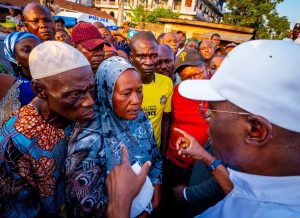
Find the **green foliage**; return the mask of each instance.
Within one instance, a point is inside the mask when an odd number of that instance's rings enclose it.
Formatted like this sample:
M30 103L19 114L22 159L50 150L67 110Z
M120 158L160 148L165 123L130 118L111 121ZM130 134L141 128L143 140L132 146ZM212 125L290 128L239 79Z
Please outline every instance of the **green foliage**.
M145 9L143 5L139 5L135 8L134 8L130 5L131 12L130 13L126 13L127 16L130 17L131 21L136 22L145 22L148 12Z
M263 39L281 39L288 36L289 24L288 18L284 16L280 17L276 10L276 5L284 1L285 0L226 0L226 7L227 11L224 14L223 22L227 24L242 26L251 27L255 29L257 34L258 38Z
M170 8L164 9L166 8L157 8L153 10L152 10L147 17L146 21L152 23L156 23L159 21L156 19L161 18L172 18L176 19L179 18L179 13L173 12Z
M143 22L158 23L158 18L179 18L179 13L173 12L171 9L167 8L157 8L151 11L149 11L146 9L145 9L143 5L139 5L135 8L134 8L131 6L130 5L131 11L130 13L126 13L129 18L130 16L131 21L136 22Z

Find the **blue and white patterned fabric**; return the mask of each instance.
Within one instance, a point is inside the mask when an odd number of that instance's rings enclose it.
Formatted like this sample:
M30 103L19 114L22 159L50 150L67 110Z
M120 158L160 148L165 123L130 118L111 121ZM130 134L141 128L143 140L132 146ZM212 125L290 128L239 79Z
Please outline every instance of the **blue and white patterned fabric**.
M112 170L114 166L122 161L121 145L124 143L128 151L131 164L139 163L141 166L149 159L152 163L148 176L153 184L161 184L162 170L162 162L155 140L151 123L144 111L140 110L138 117L134 120L126 120L119 117L113 111L112 97L116 81L121 74L128 69L135 69L128 61L118 56L114 56L102 62L96 74L97 92L97 97L95 107L95 115L92 121L91 121L82 128L79 123L75 129L68 146L66 171L67 177L67 200L71 207L74 216L92 216L101 217L106 215L107 197L107 192L105 183L108 173Z
M35 35L31 33L27 32L13 32L8 35L7 36L4 41L4 51L6 59L13 63L17 64L17 62L15 58L15 51L14 53L15 45L21 40L29 37L33 38L39 42L41 42L41 40Z

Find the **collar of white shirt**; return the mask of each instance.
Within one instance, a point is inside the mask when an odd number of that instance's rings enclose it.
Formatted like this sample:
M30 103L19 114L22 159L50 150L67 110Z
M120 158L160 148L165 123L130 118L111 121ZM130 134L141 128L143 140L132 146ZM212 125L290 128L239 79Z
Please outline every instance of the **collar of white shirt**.
M276 177L266 176L262 176L250 174L239 172L229 169L231 181L234 183L234 188L230 194L232 197L243 198L259 201L268 202L280 203L292 205L300 205L300 193L299 188L300 180L300 176Z

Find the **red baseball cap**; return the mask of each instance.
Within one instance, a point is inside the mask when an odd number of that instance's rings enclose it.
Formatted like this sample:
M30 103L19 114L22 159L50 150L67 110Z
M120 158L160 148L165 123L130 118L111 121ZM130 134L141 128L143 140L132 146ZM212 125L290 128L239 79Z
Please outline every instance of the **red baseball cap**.
M92 24L85 22L80 22L72 29L71 40L71 41L73 45L77 45L79 44L85 49L90 51L94 49L100 45L104 43L106 43L103 39L101 34L96 27Z

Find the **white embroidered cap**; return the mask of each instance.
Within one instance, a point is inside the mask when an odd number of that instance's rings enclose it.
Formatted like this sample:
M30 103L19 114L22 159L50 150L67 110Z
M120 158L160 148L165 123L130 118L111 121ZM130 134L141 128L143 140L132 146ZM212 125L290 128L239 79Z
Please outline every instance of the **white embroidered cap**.
M67 44L62 42L52 41L45 41L34 48L31 52L29 56L29 66L31 75L33 79L38 79L47 77L59 74L67 71L85 66L90 66L90 63L82 53L73 47Z

